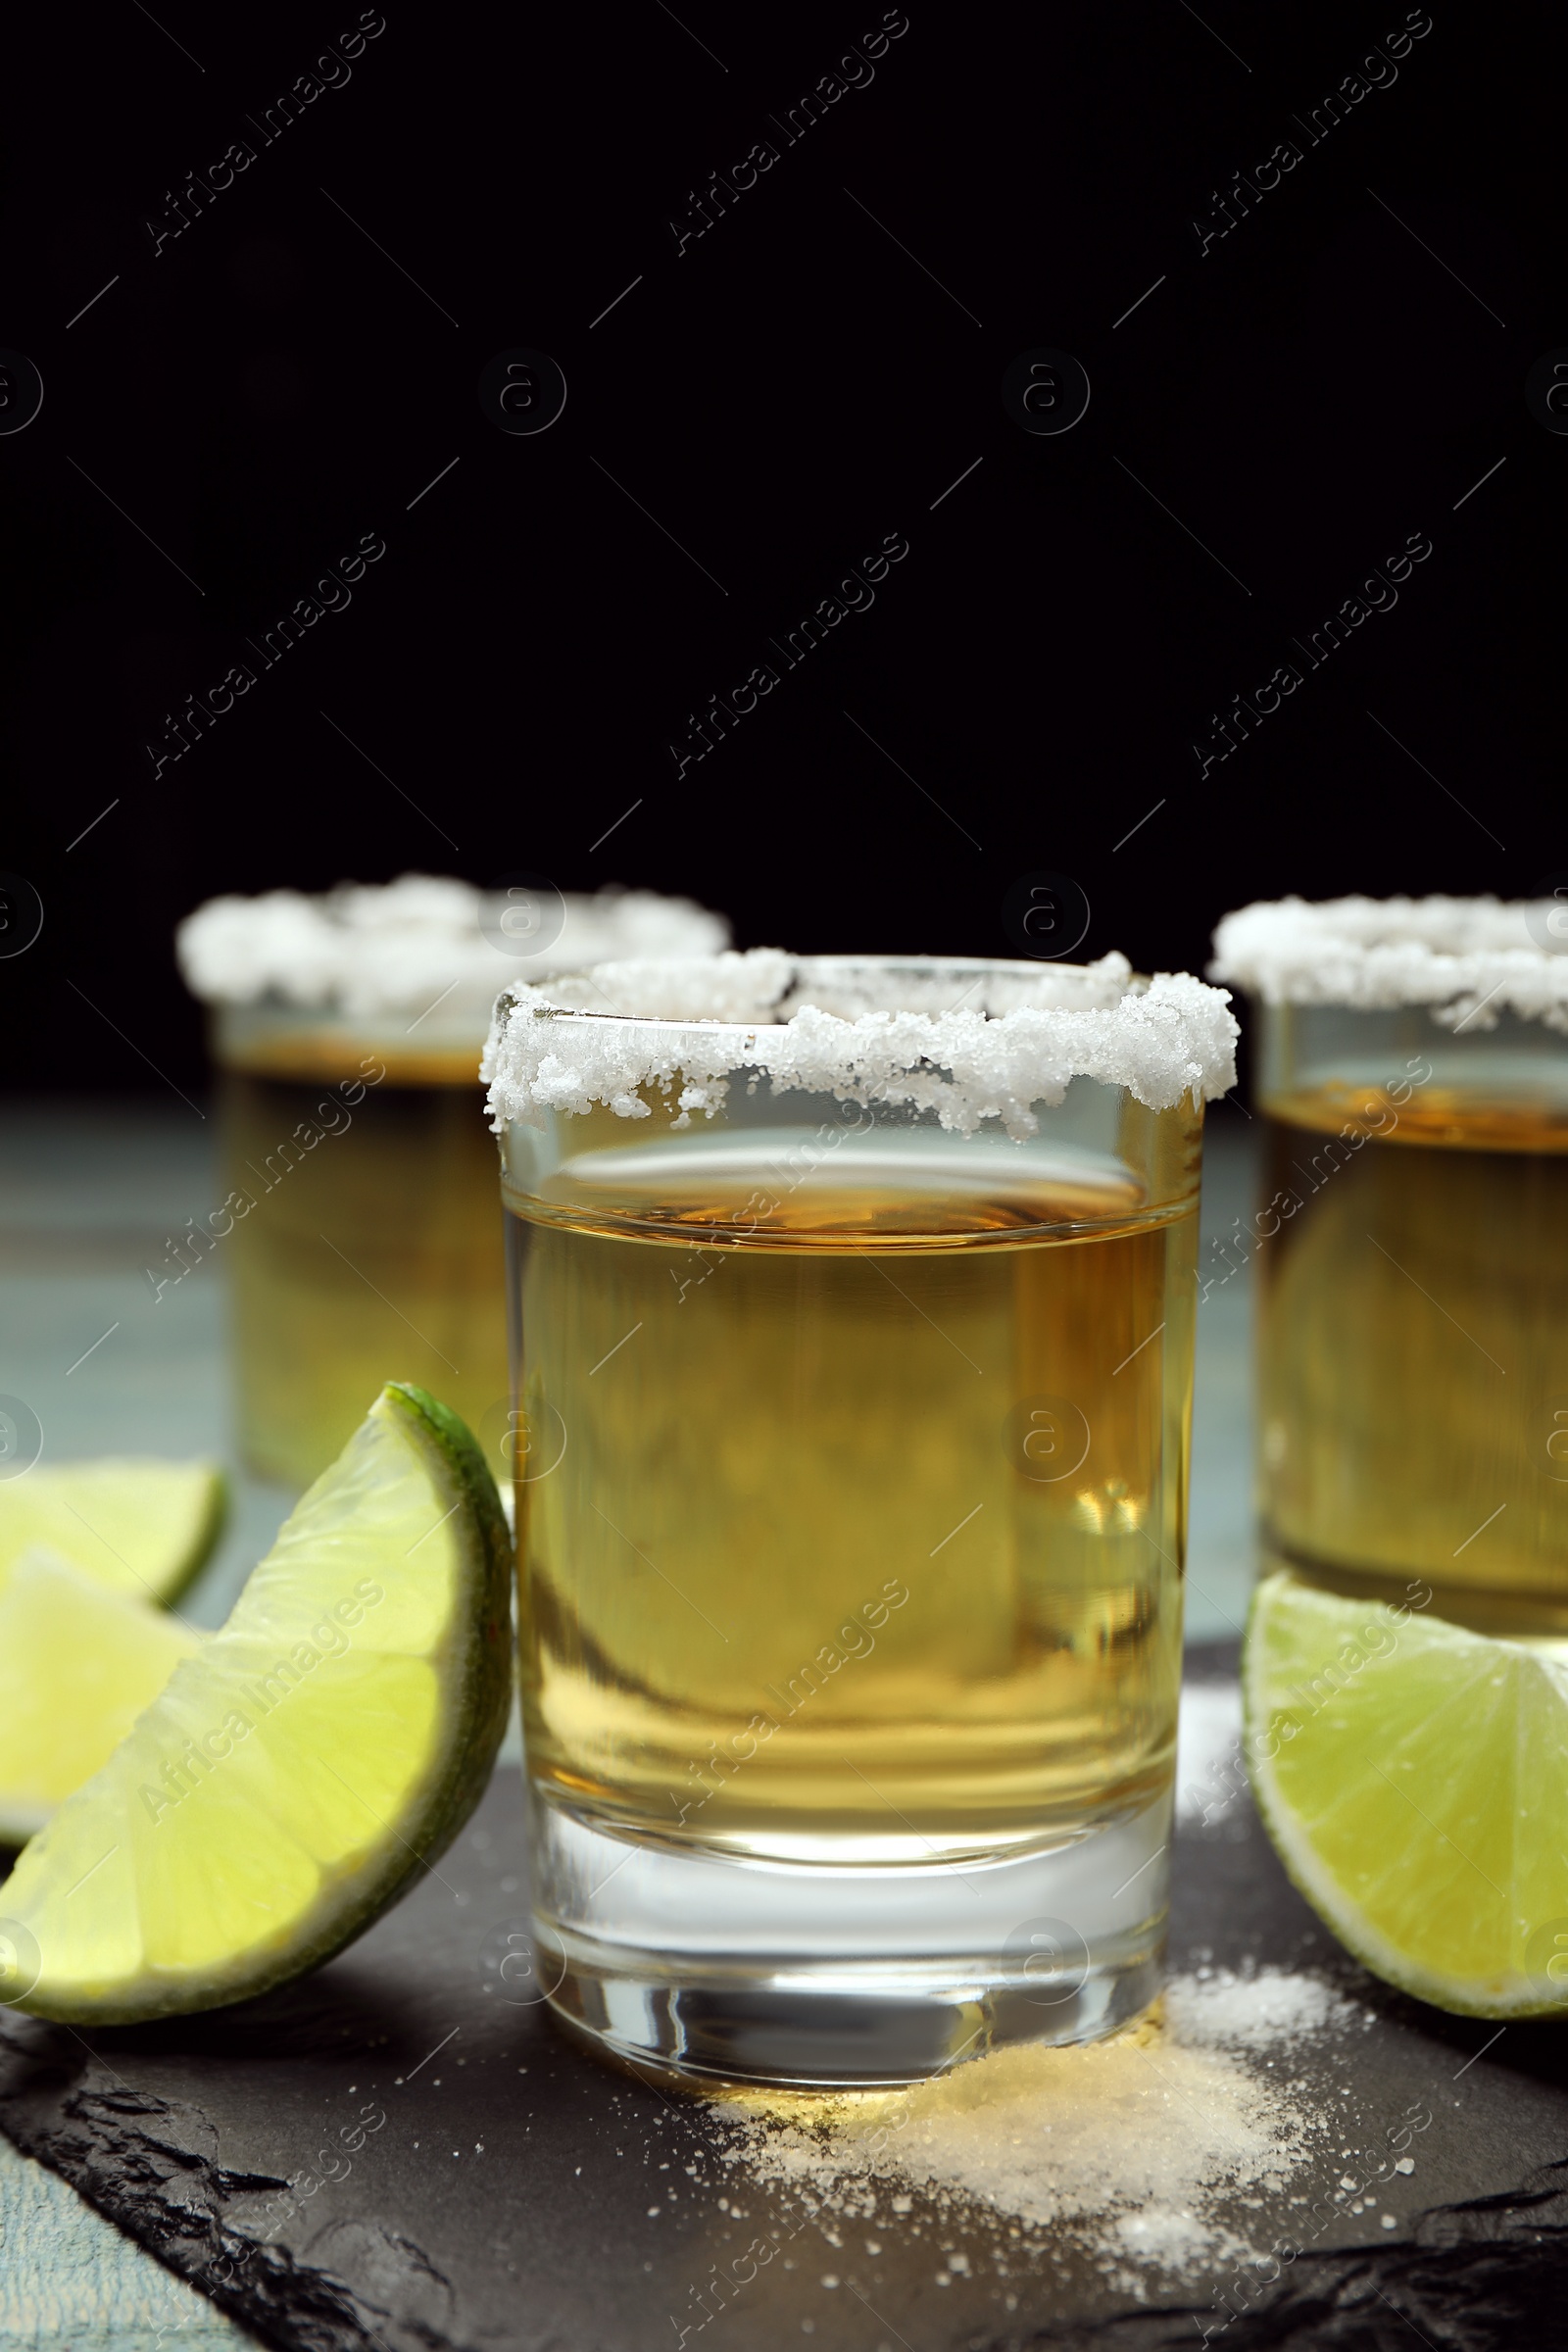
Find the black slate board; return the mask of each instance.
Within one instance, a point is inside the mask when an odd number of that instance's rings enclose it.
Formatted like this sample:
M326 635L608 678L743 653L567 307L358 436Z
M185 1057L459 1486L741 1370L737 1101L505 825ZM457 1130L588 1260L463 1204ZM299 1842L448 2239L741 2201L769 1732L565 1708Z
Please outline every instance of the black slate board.
M812 2343L812 2352L999 2352L1031 2344L1143 2352L1222 2339L1236 2352L1257 2345L1465 2352L1561 2341L1568 2281L1568 2034L1449 2018L1390 1992L1348 1960L1290 1887L1249 1807L1178 1838L1171 1965L1260 1963L1326 1971L1372 2015L1317 2057L1317 2092L1338 2121L1329 2157L1290 2186L1319 2198L1357 2170L1338 2149L1377 2152L1413 2103L1430 2111L1414 2176L1383 2182L1376 2211L1333 2223L1266 2287L1228 2269L1129 2295L1067 2242L1024 2248L983 2219L966 2228L918 2200L901 2220L880 2211L871 2256L863 2226L810 2218L783 2191L738 2183L719 2159L725 2133L704 2105L617 2075L566 2044L539 2006L517 2006L497 1972L507 1934L526 1913L520 1781L505 1770L440 1870L342 1959L284 1992L209 2016L88 2036L0 2012L0 2129L151 2251L267 2340L294 2352L672 2352ZM1300 2230L1299 2212L1238 2214L1253 2245ZM764 2232L775 2256L748 2278L745 2249ZM744 2218L718 2205L745 2193Z

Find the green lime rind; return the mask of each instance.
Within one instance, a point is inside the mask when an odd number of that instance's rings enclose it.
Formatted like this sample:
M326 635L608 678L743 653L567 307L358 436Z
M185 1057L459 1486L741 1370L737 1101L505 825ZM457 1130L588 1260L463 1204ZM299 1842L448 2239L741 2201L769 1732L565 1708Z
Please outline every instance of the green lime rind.
M1568 2017L1568 1643L1492 1639L1434 1617L1422 1602L1400 1609L1327 1593L1281 1569L1260 1581L1250 1607L1242 1659L1243 1750L1258 1812L1289 1878L1341 1942L1373 1974L1414 1997L1454 2014L1500 2020Z
M222 1469L212 1460L172 1461L161 1457L113 1455L41 1463L22 1478L0 1485L0 1585L15 1561L40 1543L110 1588L169 1607L178 1600L209 1562L228 1516L228 1488Z
M184 1558L172 1570L167 1582L160 1589L159 1597L165 1607L172 1607L183 1597L209 1563L227 1526L232 1498L228 1476L220 1464L212 1463L212 1482L207 1512Z
M435 1797L424 1842L416 1842L416 1856L384 1900L383 1910L398 1899L414 1877L448 1848L476 1808L488 1787L510 1716L514 1685L514 1654L512 1608L514 1570L513 1544L493 1475L474 1436L461 1416L415 1384L393 1383L382 1393L425 1444L440 1456L467 1507L463 1517L471 1546L475 1603L470 1653L466 1665L459 1712L472 1726L466 1740L454 1746L448 1772ZM374 1923L367 1918L356 1935Z

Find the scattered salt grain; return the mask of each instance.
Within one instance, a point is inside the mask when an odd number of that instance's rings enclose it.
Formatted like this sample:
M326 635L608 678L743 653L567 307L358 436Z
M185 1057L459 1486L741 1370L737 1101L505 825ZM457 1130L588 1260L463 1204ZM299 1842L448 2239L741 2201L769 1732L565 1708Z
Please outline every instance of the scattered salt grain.
M1183 1826L1211 1824L1225 1819L1240 1808L1248 1787L1240 1753L1242 1715L1239 1684L1229 1681L1209 1685L1186 1683L1181 1690L1178 1733L1176 1809L1178 1823Z
M870 2210L881 2184L903 2184L887 2202L898 2215L912 2211L912 2190L951 2213L979 2208L998 2220L1078 2236L1119 2277L1152 2270L1174 2275L1249 2252L1232 2211L1282 2191L1320 2146L1323 2126L1299 2085L1257 2066L1261 2052L1291 2048L1340 2030L1356 2008L1316 1976L1274 1969L1243 1974L1212 1968L1176 1978L1167 1988L1164 2017L1151 2016L1111 2040L1076 2047L1016 2044L902 2091L827 2094L743 2094L725 2103L748 2171L797 2196L819 2224ZM965 2270L958 2255L938 2278Z
M1227 1971L1208 1972L1202 1980L1186 1976L1175 1979L1167 1989L1166 2006L1169 2029L1178 2042L1192 2048L1261 2050L1294 2039L1347 2027L1357 2015L1356 2007L1321 1980L1307 1975L1267 1970L1242 1977Z

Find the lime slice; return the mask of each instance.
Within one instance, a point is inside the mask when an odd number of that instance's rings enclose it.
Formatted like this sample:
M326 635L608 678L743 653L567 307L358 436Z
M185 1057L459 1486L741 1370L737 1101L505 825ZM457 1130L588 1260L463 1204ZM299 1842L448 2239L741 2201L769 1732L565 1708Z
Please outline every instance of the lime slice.
M0 1999L68 2023L122 2023L198 2010L261 1992L328 1958L370 1925L458 1832L484 1790L506 1724L512 1684L509 1545L492 1477L464 1423L417 1389L388 1386L339 1458L305 1494L220 1630L185 1660L104 1767L62 1805L0 1887Z
M38 1468L0 1485L0 1586L17 1557L35 1544L44 1544L111 1589L166 1603L176 1600L206 1561L222 1524L226 1494L221 1472L214 1463L106 1457Z
M1436 2006L1468 2015L1506 2018L1568 2012L1568 1643L1490 1639L1421 1613L1329 1595L1280 1571L1260 1583L1251 1605L1243 1663L1245 1749L1260 1812L1290 1876L1336 1935L1376 1975Z
M197 1649L199 1638L167 1612L109 1590L40 1545L21 1557L0 1589L0 1841L22 1842L39 1829L58 1805L106 1762L141 1713L159 1695L177 1662Z

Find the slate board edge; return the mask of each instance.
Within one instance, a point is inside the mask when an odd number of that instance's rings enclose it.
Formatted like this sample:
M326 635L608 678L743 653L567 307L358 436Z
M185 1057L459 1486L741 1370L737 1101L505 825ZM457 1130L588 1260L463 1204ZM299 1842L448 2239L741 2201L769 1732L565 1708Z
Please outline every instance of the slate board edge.
M1178 2347L1225 2340L1228 2352L1401 2352L1419 2338L1437 2352L1517 2352L1561 2341L1564 2291L1568 2288L1568 2159L1538 2170L1520 2189L1427 2211L1400 2242L1371 2250L1302 2255L1283 2272L1278 2287L1227 2318L1228 2306L1169 2305L1086 2323L969 2338L966 2352L1178 2352Z
M1568 2284L1568 2159L1541 2170L1517 2190L1426 2212L1408 2237L1374 2252L1302 2254L1246 2309L1227 2319L1225 2304L1168 2304L1101 2321L966 2338L973 2352L1156 2352L1228 2338L1231 2352L1289 2346L1299 2352L1388 2352L1416 2336L1440 2352L1487 2352L1550 2339ZM287 2187L276 2176L234 2174L156 2132L160 2117L201 2113L148 2094L89 2086L86 2057L68 2091L55 2054L35 2052L0 2020L0 2051L21 2064L23 2080L0 2093L0 2128L24 2154L43 2163L162 2264L279 2352L388 2352L383 2328L431 2352L473 2352L461 2339L365 2303L342 2279L225 2225L222 2207L233 2196ZM437 2276L420 2249L399 2237L396 2252ZM233 2268L230 2282L207 2275L224 2257ZM63 2116L74 2129L51 2129L44 2115Z
M61 2072L53 2051L42 2061L0 2017L0 2055L22 2062L23 2080L16 2087L0 2083L0 2130L22 2153L64 2179L97 2212L222 2312L280 2352L388 2352L375 2321L438 2352L470 2352L455 2339L368 2306L333 2274L298 2263L286 2249L252 2238L222 2221L226 2200L243 2193L286 2190L288 2183L276 2175L237 2175L155 2132L157 2119L180 2113L172 2101L117 2088L109 2075L85 2055L72 2089L62 2092ZM423 2250L400 2239L399 2250L434 2272ZM232 2280L211 2277L212 2266L226 2258ZM105 2087L89 2087L89 2072L99 2073ZM177 2200L163 2193L172 2181L180 2188ZM45 2118L66 2118L65 2131Z
M223 2219L235 2197L287 2190L279 2175L231 2173L192 2145L215 2131L200 2104L130 2089L83 2040L79 2059L63 2051L56 2030L0 2010L0 2129L24 2155L41 2163L168 2270L278 2352L479 2352L469 2338L368 2300L337 2274L240 2230ZM1169 2352L1179 2345L1225 2340L1228 2352L1282 2346L1300 2352L1402 2352L1423 2339L1437 2352L1497 2352L1553 2340L1568 2284L1568 2158L1533 2171L1515 2189L1427 2209L1397 2241L1373 2249L1304 2252L1233 2317L1223 2303L1170 2300L1107 2317L962 2334L965 2352ZM1190 1646L1183 1678L1190 1683L1232 1678L1239 1643ZM422 2248L400 2232L378 2231L394 2267L451 2286ZM543 2348L561 2339L528 2337L523 2318L516 2341ZM212 2267L226 2258L231 2275L215 2278Z

